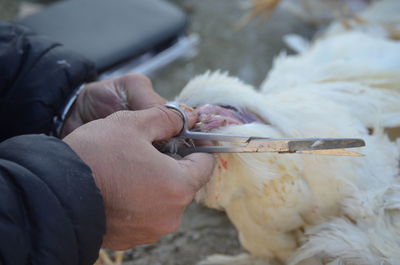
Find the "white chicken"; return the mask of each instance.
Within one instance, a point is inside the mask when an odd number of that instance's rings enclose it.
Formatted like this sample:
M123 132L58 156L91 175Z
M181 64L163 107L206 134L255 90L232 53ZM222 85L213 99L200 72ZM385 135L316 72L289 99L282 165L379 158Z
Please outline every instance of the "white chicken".
M224 210L239 232L240 242L250 254L236 257L212 256L200 264L258 264L373 265L377 264L394 265L400 264L400 184L399 167L400 151L399 144L390 140L383 128L400 127L400 42L390 39L388 35L377 34L357 29L327 34L307 47L298 55L288 56L283 53L275 61L274 66L259 91L235 78L219 72L205 74L190 81L176 100L199 109L201 119L195 128L199 130L211 130L227 134L292 138L317 137L350 137L363 138L368 146L356 150L366 155L362 157L340 157L313 155L260 153L252 154L218 154L218 163L211 180L197 195L197 200L209 207ZM395 0L387 0L385 4L393 4ZM215 105L227 107L224 111Z

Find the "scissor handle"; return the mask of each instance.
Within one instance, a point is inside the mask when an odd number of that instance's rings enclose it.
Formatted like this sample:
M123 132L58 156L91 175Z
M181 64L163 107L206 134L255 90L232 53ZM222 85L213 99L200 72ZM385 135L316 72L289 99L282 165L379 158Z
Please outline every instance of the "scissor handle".
M181 116L183 121L183 126L180 133L179 132L180 137L181 135L185 135L188 131L188 126L189 120L187 115L185 111L180 107L180 103L176 102L169 102L165 104L166 107L177 111Z
M190 131L188 127L189 125L189 120L187 115L185 111L180 107L181 103L175 102L169 102L164 105L168 108L174 109L179 112L182 117L183 121L183 126L181 131L176 137L189 139L202 140L222 141L229 142L241 142L243 143L248 141L250 137L244 136L231 135L205 132L196 132Z

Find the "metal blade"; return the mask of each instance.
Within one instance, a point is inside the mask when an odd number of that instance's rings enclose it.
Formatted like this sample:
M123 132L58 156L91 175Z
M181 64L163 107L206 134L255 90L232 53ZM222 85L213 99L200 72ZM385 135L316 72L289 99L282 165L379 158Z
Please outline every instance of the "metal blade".
M365 146L365 142L361 139L351 138L316 138L294 139L271 139L267 140L262 138L251 138L247 146L246 147L247 151L256 152L269 152L292 153L302 151L315 150L338 149L360 147Z
M307 154L320 155L339 156L349 156L360 157L365 155L363 154L351 151L349 151L345 149L329 149L327 150L317 150L299 151L295 153L298 154Z
M179 153L182 155L186 155L195 152L218 153L248 153L267 152L290 153L313 154L347 156L362 156L361 154L342 149L345 148L352 148L365 146L365 142L361 139L345 138L318 138L296 139L275 139L257 138L251 137L246 145L213 146L195 146L187 148L179 148Z

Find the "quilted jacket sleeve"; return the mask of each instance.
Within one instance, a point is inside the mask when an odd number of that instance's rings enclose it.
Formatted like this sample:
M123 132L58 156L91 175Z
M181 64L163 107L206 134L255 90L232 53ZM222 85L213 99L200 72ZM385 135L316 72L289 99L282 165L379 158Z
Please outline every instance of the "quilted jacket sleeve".
M42 135L26 135L10 138L0 144L0 264L9 265L31 264L52 265L92 265L96 260L105 229L105 218L101 196L95 184L90 170L68 146L59 139Z
M43 37L36 35L27 28L13 24L0 22L0 265L34 264L49 265L90 265L95 262L105 229L105 217L102 200L90 170L66 144L59 139L38 134L47 133L51 130L53 117L59 114L72 92L83 83L94 79L95 73L93 65L83 57L65 50L61 45Z
M35 34L25 27L15 24L0 22L0 141L16 135L39 133L48 133L51 129L53 117L59 114L63 106L73 91L83 83L95 79L95 72L93 64L81 56L65 49L63 46L44 37Z

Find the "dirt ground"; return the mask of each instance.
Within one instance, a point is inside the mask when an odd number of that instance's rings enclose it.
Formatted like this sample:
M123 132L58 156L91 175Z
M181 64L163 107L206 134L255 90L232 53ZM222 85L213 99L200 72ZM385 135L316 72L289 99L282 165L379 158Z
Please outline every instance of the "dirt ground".
M198 34L200 41L198 48L198 55L190 60L180 60L156 74L152 78L156 91L168 99L173 99L191 78L208 70L222 70L239 77L246 82L256 87L262 82L271 66L274 57L282 50L286 49L282 41L282 36L289 33L298 33L304 36L310 36L315 32L313 28L303 23L284 11L277 11L267 24L257 19L238 31L235 27L245 12L243 8L244 0L173 0L173 2L189 14L190 23L188 33ZM226 254L238 254L244 251L239 244L236 231L223 212L207 209L194 203L184 213L182 225L178 232L163 238L158 243L140 247L126 252L124 265L190 265L195 264L209 255L217 253ZM1 8L1 19L12 19L18 13L16 5L21 3L21 0L0 0ZM48 0L30 0L36 3L48 3Z
M238 254L244 251L239 244L236 231L226 217L224 213L208 209L193 203L185 212L182 225L176 233L164 237L157 243L145 246L139 247L126 253L124 265L188 265L195 264L209 255L216 253L233 254Z

